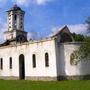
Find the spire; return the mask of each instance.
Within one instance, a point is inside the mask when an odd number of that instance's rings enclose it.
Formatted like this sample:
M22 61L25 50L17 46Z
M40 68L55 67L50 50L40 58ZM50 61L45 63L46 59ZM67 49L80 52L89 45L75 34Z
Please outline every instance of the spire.
M17 4L14 4L12 8L7 11L7 12L16 11L21 11L25 13Z
M15 5L10 9L13 10L21 10L21 9L17 4L13 4Z

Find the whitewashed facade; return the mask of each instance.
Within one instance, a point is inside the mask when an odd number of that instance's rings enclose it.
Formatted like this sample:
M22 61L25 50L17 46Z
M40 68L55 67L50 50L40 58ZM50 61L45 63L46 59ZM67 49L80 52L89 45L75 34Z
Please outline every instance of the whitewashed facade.
M0 45L0 79L16 79L35 80L52 80L71 79L80 79L89 78L90 72L90 62L89 60L81 61L74 65L71 65L70 62L70 57L73 52L74 51L78 49L80 45L80 43L75 43L72 36L71 37L70 32L67 26L66 26L60 30L55 34L46 39L40 40L36 40L38 41L33 40L27 41L27 32L24 31L24 16L25 12L19 7L16 4L12 9L8 11L8 30L9 31L5 32L5 36L6 42Z

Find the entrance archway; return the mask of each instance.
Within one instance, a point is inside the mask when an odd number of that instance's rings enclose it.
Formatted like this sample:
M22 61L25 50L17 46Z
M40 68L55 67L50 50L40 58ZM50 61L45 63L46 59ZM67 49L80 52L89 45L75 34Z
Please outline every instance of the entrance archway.
M24 55L22 53L19 57L19 79L25 79L25 68Z

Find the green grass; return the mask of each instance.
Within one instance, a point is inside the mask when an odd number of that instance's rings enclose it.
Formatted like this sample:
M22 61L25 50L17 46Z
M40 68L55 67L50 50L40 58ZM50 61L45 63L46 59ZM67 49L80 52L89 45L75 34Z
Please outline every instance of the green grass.
M76 81L53 81L49 82L35 81L31 81L17 80L16 81L12 80L0 80L0 90L90 90L90 80Z

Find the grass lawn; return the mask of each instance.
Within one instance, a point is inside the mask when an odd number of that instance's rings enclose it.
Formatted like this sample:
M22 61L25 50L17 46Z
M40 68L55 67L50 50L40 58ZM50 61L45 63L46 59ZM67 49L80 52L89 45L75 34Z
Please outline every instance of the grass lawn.
M75 81L52 81L48 82L36 81L31 81L17 80L16 81L12 80L0 80L0 90L90 90L90 80Z

